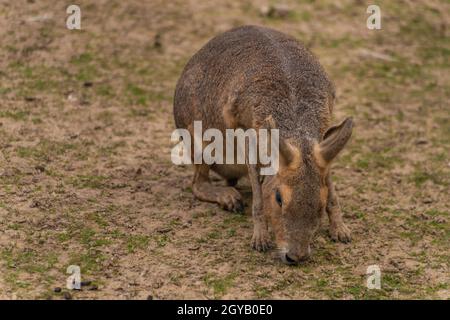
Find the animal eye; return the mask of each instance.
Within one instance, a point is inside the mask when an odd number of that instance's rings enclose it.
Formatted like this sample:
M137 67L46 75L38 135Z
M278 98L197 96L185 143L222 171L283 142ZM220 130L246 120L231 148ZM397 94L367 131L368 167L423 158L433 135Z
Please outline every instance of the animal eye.
M276 201L281 208L282 205L282 200L280 192L277 190L275 194L275 197Z

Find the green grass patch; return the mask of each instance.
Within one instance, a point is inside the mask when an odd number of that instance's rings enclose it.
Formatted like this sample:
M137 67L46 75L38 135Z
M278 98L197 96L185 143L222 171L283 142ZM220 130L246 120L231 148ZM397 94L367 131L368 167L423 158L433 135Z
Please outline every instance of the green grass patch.
M233 286L235 278L237 277L237 273L231 273L223 277L216 277L210 274L205 276L204 281L207 286L213 289L214 295L215 297L219 298L225 294L229 288Z
M30 114L30 112L29 111L17 110L8 110L6 111L0 111L0 117L3 118L8 118L12 119L16 121L20 121L27 120Z
M139 250L145 249L148 246L150 239L148 236L142 235L132 235L127 237L126 243L127 249L129 253L133 253Z
M88 188L89 189L101 189L105 188L107 183L109 179L108 177L99 175L79 175L70 179L70 184L77 188L82 189Z

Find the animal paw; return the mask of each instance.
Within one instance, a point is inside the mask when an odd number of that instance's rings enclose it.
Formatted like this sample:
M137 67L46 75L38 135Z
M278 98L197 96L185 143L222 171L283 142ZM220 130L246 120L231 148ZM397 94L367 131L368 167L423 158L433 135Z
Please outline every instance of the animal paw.
M253 249L258 250L256 251L262 252L266 251L271 248L272 244L268 230L266 230L260 227L255 227L254 230L252 240L252 245Z
M330 229L329 230L331 238L334 241L339 241L345 243L350 242L351 240L351 233L347 226L343 223L339 223L341 224L334 225L330 225Z
M220 195L218 201L221 206L223 209L237 213L243 213L244 211L244 204L242 200L242 198L240 194L235 188L231 187L225 187L224 189L220 191Z

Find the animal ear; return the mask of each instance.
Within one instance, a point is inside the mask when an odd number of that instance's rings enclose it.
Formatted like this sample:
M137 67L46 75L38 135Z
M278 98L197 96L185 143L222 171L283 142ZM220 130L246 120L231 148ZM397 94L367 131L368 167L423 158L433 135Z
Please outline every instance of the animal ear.
M350 116L349 118L347 118L339 124L335 126L330 127L325 133L322 141L319 145L319 149L320 155L326 164L330 163L344 147L348 141L351 136L353 127L353 120Z
M280 160L281 164L286 167L297 168L300 164L300 150L289 142L288 140L282 139L280 138L279 144L279 148Z
M300 150L289 142L289 141L285 139L279 138L279 153L280 163L285 167L289 167L295 169L300 165L300 159L301 157ZM272 116L268 116L263 122L262 128L269 130L276 129L277 127L275 121Z

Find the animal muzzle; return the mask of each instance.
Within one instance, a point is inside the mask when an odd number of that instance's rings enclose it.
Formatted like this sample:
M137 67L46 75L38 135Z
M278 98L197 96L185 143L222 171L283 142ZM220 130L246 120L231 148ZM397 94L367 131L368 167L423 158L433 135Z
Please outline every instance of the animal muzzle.
M306 249L303 252L295 253L291 251L286 251L281 253L281 260L286 264L291 265L295 265L305 261L310 257L311 251L309 244Z

